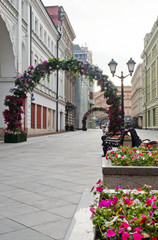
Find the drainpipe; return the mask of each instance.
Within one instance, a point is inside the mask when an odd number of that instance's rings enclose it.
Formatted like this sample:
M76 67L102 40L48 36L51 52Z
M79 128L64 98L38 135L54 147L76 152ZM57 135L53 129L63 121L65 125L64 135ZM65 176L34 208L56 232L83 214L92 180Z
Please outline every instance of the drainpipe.
M30 67L32 64L32 6L30 6Z
M145 58L145 128L147 131L147 55L145 51L144 50Z
M59 88L59 70L57 70L57 78L56 93L56 132L58 132L58 112L59 98L59 92L58 94ZM59 56L59 42L61 38L62 35L61 35L59 31L59 38L57 40L57 59Z

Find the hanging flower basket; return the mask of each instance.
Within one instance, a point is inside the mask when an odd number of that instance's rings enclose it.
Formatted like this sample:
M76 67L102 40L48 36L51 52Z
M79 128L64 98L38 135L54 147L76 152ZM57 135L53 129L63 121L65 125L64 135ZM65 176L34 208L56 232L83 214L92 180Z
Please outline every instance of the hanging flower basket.
M15 134L5 133L4 136L4 143L17 143L27 141L27 133Z

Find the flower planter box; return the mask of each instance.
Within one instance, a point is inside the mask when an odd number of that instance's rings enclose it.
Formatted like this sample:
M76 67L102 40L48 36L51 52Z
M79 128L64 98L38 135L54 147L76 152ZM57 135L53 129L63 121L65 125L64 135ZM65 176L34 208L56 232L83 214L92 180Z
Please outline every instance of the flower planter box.
M125 137L123 144L123 146L128 146L132 147L132 140L130 139L126 139Z
M151 185L153 189L158 190L158 167L137 166L112 166L110 162L104 158L102 158L102 166L103 182L105 186L110 184L110 188L114 188L118 185L123 188L124 188L128 185L132 188L138 188L142 186L144 184Z
M11 134L5 133L4 138L4 143L17 143L27 141L27 133L21 134Z

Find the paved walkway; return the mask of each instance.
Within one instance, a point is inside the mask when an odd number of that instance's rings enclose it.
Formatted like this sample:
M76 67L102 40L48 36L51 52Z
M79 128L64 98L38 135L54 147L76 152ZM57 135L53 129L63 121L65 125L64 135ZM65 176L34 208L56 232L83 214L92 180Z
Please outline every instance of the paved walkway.
M66 133L29 138L27 142L16 144L5 144L0 141L0 240L63 240L82 194L85 189L90 189L101 176L101 155L102 155L101 140L102 132L99 128L94 130L69 132ZM149 138L158 141L158 131L154 131L136 130L141 139Z
M101 154L102 156L101 139L102 132L99 128L95 130L69 132L60 134L29 138L27 142L16 144L5 144L0 141L0 240L63 240L76 208L80 200L82 194L85 189L90 189L101 177Z

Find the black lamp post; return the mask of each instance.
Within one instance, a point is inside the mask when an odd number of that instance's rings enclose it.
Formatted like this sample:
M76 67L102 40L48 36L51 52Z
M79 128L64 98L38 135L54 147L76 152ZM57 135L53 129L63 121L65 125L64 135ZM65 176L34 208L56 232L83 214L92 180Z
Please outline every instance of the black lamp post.
M115 75L117 63L112 59L109 63L108 66L110 67L110 71L111 71L113 77L115 76L121 79L121 104L122 108L121 111L121 130L125 129L124 128L124 91L123 82L124 78L125 78L130 75L131 76L132 76L132 72L133 74L135 64L136 64L134 60L133 61L131 57L130 59L127 63L128 68L129 72L129 74L125 76L123 76L123 72L121 72L121 76L119 76Z

